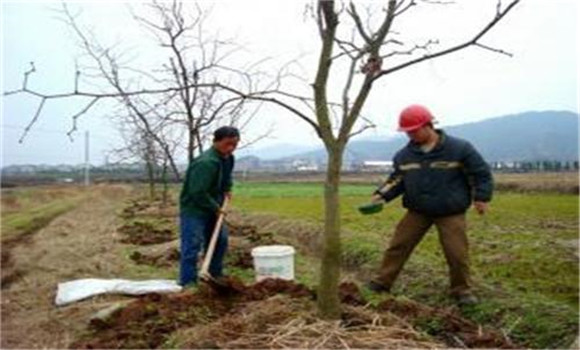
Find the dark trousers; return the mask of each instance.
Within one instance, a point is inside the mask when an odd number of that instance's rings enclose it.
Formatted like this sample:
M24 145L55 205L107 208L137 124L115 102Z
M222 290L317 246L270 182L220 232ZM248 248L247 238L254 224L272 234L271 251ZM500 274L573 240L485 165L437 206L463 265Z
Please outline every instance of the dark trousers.
M197 271L198 255L203 245L204 253L207 249L217 220L216 216L204 217L196 217L181 213L180 216L180 265L179 284L183 286L192 283L197 283L198 277ZM223 275L223 260L227 250L228 242L228 232L226 226L223 224L216 243L216 247L209 268L209 273L214 277L219 277Z
M449 269L450 276L451 294L460 295L469 292L471 284L469 266L468 243L466 232L466 219L464 214L432 218L409 210L397 226L389 245L385 251L379 273L375 281L389 288L391 287L413 250L433 224L437 227L440 241Z

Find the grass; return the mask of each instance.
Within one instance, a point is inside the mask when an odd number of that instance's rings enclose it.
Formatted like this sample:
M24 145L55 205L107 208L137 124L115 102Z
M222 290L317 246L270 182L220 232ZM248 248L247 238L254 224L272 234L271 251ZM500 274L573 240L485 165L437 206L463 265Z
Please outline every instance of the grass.
M1 237L2 241L19 237L36 231L45 226L55 218L71 209L86 197L86 193L77 187L62 188L54 187L48 187L44 188L19 188L2 191Z
M578 264L577 255L578 229L578 196L569 194L496 192L489 214L485 218L470 212L468 216L473 276L477 293L483 301L480 305L462 310L466 316L477 322L503 329L513 339L528 347L563 347L572 343L578 332ZM369 199L373 187L365 185L345 185L341 187L344 259L352 266L371 271L378 266L382 252L396 224L405 212L399 202L390 203L383 212L370 216L361 216L355 208ZM283 217L321 223L323 217L322 186L318 184L279 184L254 183L250 184L236 184L234 206L243 211L272 213ZM432 229L418 247L408 262L395 287L393 292L433 306L452 305L446 294L448 281L446 264L434 229ZM297 278L312 283L318 263L297 256ZM427 322L426 328L438 326Z

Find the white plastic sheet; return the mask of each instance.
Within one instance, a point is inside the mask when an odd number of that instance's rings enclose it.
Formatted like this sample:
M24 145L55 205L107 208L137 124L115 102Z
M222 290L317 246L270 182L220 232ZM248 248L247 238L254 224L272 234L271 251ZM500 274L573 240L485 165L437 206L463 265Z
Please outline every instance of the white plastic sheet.
M60 306L101 294L110 293L134 295L140 295L150 293L170 293L182 291L182 287L172 280L153 280L135 281L123 279L102 279L91 278L75 280L58 284L57 288L57 292L55 300L56 305Z

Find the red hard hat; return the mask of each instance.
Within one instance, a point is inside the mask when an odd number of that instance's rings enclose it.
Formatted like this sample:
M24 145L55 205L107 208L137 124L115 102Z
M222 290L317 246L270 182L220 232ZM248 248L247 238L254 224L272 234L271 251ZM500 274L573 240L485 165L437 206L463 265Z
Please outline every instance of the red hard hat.
M400 114L399 121L399 131L408 132L416 130L420 128L429 123L433 122L433 117L430 111L426 107L419 105L410 105L403 110Z

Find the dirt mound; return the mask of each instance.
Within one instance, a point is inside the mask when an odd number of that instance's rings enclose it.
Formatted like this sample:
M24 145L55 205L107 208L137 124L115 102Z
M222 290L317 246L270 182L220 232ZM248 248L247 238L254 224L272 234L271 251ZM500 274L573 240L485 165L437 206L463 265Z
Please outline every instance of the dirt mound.
M143 221L135 221L118 227L118 232L122 233L124 236L121 240L122 243L128 243L138 245L148 245L161 243L170 241L175 239L176 235L174 231L168 228L159 228L151 222Z
M267 278L249 286L245 285L238 279L234 277L228 277L220 279L222 287L213 289L209 288L206 293L214 293L223 296L236 296L246 301L250 301L261 300L277 294L285 294L295 298L305 297L313 300L316 299L316 292L305 285L297 282L280 279ZM352 305L362 306L367 304L358 286L352 282L344 282L339 285L339 297L342 303Z
M172 332L178 329L212 322L228 313L235 314L239 308L249 301L262 300L280 293L286 294L290 297L298 298L313 295L313 292L304 286L290 281L276 280L265 280L253 285L246 286L240 281L234 278L229 278L232 287L237 289L238 293L227 297L218 297L213 289L205 287L194 293L188 291L171 295L149 294L139 298L111 315L107 321L92 325L89 332L81 339L71 344L70 348L156 348L161 346Z
M126 207L124 207L119 215L123 218L130 218L135 217L137 213L150 207L151 206L151 202L142 200L135 199L131 199L133 200L130 200Z
M233 223L230 219L226 220L226 225L231 236L251 236L256 234L258 230L256 225L250 225L238 223Z
M179 294L171 295L149 294L139 298L111 315L107 321L92 325L89 333L85 338L70 344L70 348L85 348L89 349L102 348L112 349L121 348L156 348L163 344L169 334L176 329L182 327L188 327L213 320L228 311L229 307L223 300L212 298L202 294L193 294L189 292L184 292Z
M516 346L500 332L477 324L461 316L458 311L454 309L434 308L408 300L403 300L389 299L379 304L376 309L380 311L387 311L409 321L419 328L425 331L429 334L445 341L450 347L487 348L514 348Z
M236 223L229 219L226 223L230 235L233 236L243 237L252 243L266 245L275 244L279 243L273 237L273 233L268 231L260 231L256 225L251 225Z
M231 250L226 257L228 261L228 265L229 265L244 269L249 269L253 268L253 258L250 251L246 250Z
M257 245L250 242L243 237L230 235L228 245L228 252L225 257L227 266L234 266L243 269L253 269L253 258L251 254L252 249Z
M303 297L314 298L315 294L313 291L304 285L296 282L279 279L272 279L268 278L245 288L243 292L243 299L248 300L261 300L279 293L287 294L292 297Z
M175 217L177 214L177 210L176 203L170 199L165 205L161 199L150 200L145 198L137 198L135 199L131 199L118 215L121 217L127 219L141 216Z
M359 305L361 306L366 304L368 302L364 298L359 288L355 283L351 282L342 282L339 286L339 297L342 303L353 305Z
M182 343L170 345L188 348L366 348L436 348L447 347L492 348L511 348L516 347L498 332L480 326L464 318L455 310L434 308L410 301L389 299L374 307L360 306L366 303L357 285L351 282L345 282L340 285L340 293L343 304L343 312L339 321L325 321L317 317L313 291L299 283L277 279L267 279L251 285L244 285L239 279L229 278L227 283L238 292L225 296L216 294L215 290L205 285L195 293L188 291L172 295L151 294L139 298L113 314L107 321L93 324L83 338L71 344L72 348L156 348L166 346L169 339L179 339Z
M276 279L268 278L251 285L245 285L240 279L231 276L223 277L217 279L218 283L203 283L201 288L205 294L212 295L217 298L235 298L241 301L250 301L261 300L281 293L286 294L292 297L307 297L311 299L315 299L315 292L304 285L293 281L289 281L281 279Z
M147 265L159 267L170 267L175 265L175 262L179 261L180 255L180 251L176 248L172 248L160 254L146 254L139 251L135 251L130 255L130 259L134 261L137 265Z

